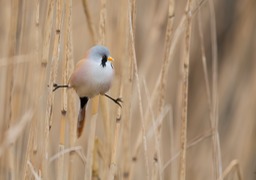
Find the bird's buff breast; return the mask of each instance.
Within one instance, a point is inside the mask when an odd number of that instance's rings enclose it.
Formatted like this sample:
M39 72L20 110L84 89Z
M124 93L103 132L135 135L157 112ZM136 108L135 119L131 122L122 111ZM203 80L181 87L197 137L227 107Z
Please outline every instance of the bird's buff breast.
M102 65L87 61L81 65L83 66L74 71L76 72L71 76L70 82L71 86L75 89L79 97L87 97L91 98L99 94L103 94L107 92L110 88L114 74L114 71L109 62L107 63L105 67L102 67Z

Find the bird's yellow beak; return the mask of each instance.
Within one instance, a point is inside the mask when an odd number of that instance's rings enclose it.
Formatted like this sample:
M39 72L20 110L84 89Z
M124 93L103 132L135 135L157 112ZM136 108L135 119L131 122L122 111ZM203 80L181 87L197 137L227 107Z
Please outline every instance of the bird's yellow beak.
M111 57L107 57L109 58L107 60L111 62L115 60Z

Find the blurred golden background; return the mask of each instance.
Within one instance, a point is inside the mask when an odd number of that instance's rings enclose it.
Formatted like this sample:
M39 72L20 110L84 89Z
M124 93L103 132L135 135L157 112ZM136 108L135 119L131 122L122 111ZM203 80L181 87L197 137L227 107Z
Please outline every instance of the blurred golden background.
M87 0L13 0L7 1L1 0L0 6L0 179L155 179L184 179L193 180L230 179L256 180L256 12L256 0L190 0L186 1L162 0L130 0L126 1L104 0L91 1ZM76 128L79 100L73 89L52 92L52 83L67 83L76 62L83 58L87 50L95 44L103 44L107 46L115 60L114 64L116 76L109 94L114 97L122 97L124 107L120 108L104 97L99 97L99 105L90 102L88 106L86 122L82 138L76 139Z

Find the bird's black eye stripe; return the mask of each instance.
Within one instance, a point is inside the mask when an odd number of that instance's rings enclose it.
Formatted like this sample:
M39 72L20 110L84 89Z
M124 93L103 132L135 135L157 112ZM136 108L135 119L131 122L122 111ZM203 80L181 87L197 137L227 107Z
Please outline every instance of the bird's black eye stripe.
M101 63L102 67L105 67L106 66L107 58L107 57L108 56L104 55L102 57Z

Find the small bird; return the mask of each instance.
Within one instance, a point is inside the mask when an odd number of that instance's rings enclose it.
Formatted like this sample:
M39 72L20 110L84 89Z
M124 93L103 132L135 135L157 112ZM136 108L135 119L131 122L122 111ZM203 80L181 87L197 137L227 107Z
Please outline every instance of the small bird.
M105 93L110 89L113 80L114 74L114 69L112 63L114 60L110 55L109 49L104 46L100 45L96 45L89 49L84 59L80 60L77 64L69 80L68 84L61 85L53 84L53 92L59 88L73 88L79 96L80 100L80 109L78 117L78 137L80 137L82 132L85 120L86 110L86 105L89 99L97 95L104 95L121 107L122 98L117 98L115 99Z

